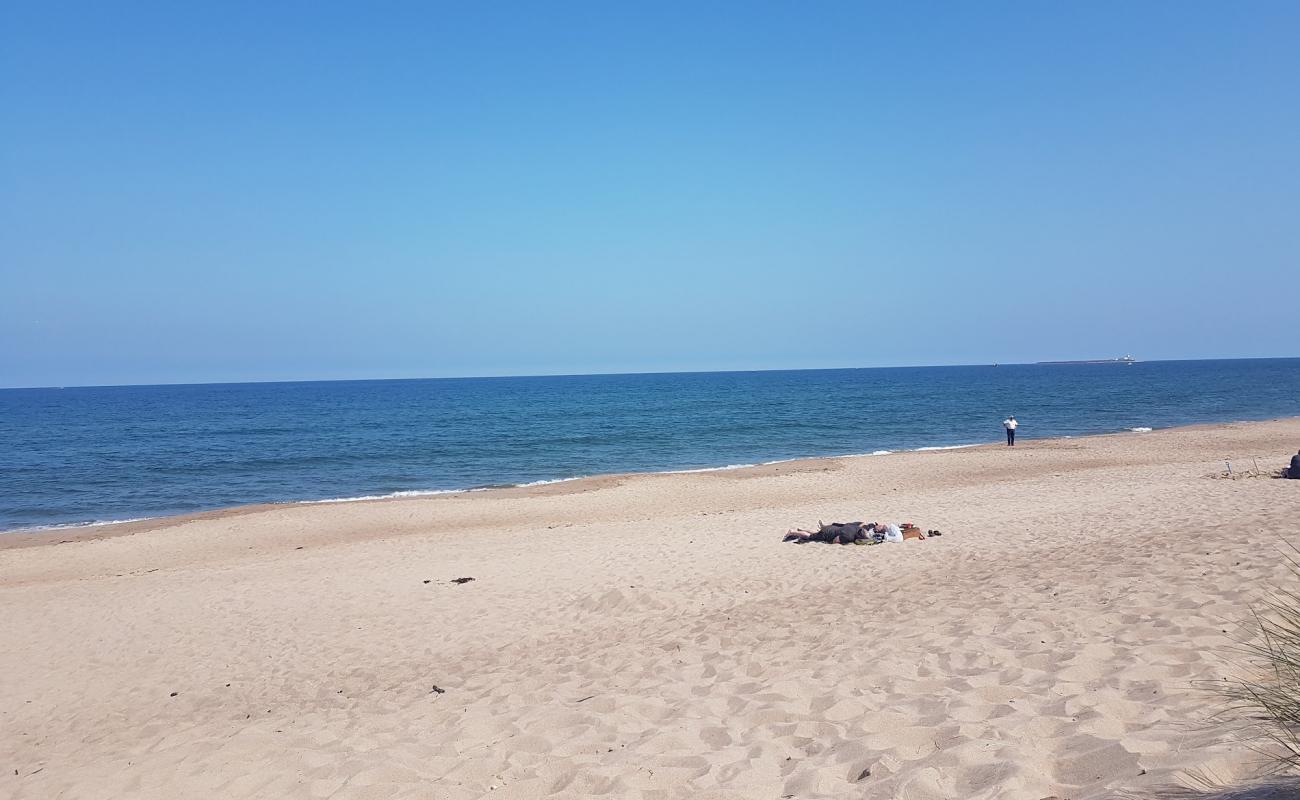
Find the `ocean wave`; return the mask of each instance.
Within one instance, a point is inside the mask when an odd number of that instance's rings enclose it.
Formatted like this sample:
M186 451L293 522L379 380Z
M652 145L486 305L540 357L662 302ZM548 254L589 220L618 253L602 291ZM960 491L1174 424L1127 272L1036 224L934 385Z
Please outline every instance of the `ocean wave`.
M1152 432L1154 428L1148 427L1134 427L1127 430L1137 433L1141 433Z
M550 479L546 479L516 484L512 484L504 488L523 488L562 483L580 480L588 476L575 476L566 478Z
M687 474L702 473L733 470L758 466L760 464L750 463L744 464L734 464L716 467L712 467L672 470L666 470L651 474ZM767 463L781 463L779 462L764 462Z
M330 504L360 502L368 501L445 495L487 491L496 489L525 488L561 483L579 480L588 476L574 476L564 478L539 480L521 483L508 483L484 485L452 489L406 490L395 491L390 493L292 501L296 504Z
M98 520L59 524L28 526L1 530L0 534L7 533L32 533L50 531L78 529L145 521L156 518L152 517L137 517L106 520Z
M466 489L448 489L444 490L406 490L383 494L292 501L296 504L325 504L346 503L410 497L415 497L441 495L459 493L472 490Z
M876 450L869 453L848 454L844 456L831 456L811 457L814 458L835 458L839 457L848 458L859 458L889 455L898 452L919 452L964 449L979 446L978 444L958 444L954 445L926 446L902 450L892 450L886 449Z

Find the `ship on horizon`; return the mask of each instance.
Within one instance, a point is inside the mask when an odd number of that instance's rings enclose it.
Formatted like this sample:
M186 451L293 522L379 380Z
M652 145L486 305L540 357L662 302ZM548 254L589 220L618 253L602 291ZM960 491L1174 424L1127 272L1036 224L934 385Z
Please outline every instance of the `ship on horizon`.
M1040 365L1068 365L1091 364L1122 364L1131 365L1139 362L1133 355L1126 355L1118 358L1104 359L1078 360L1056 361L1051 361L1035 362Z

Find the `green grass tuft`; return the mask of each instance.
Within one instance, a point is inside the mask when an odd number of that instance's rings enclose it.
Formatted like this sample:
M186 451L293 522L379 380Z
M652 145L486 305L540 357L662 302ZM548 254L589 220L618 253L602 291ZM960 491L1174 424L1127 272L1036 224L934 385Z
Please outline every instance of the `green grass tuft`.
M1267 750L1281 772L1300 772L1300 592L1283 588L1274 590L1266 601L1254 610L1254 636L1242 644L1246 659L1247 677L1226 681L1220 689L1233 709L1243 714L1250 722L1249 732L1258 739L1276 745ZM1294 576L1300 583L1300 564L1295 557L1300 554L1294 545L1286 543L1292 552L1285 554Z

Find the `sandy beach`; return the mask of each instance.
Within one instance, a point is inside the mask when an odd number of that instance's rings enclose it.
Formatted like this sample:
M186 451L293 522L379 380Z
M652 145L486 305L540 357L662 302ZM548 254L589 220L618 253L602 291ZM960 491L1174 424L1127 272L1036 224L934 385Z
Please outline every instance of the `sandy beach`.
M1300 538L1300 481L1220 477L1226 458L1238 469L1276 470L1300 444L1300 418L885 456L793 462L725 472L607 477L529 488L357 503L269 506L102 528L0 536L0 796L16 798L636 798L1101 798L1206 778L1234 784L1254 776L1261 760L1214 714L1220 705L1205 683L1225 676L1252 603L1289 577L1280 546ZM870 547L782 544L784 530L822 520L908 520L943 537Z

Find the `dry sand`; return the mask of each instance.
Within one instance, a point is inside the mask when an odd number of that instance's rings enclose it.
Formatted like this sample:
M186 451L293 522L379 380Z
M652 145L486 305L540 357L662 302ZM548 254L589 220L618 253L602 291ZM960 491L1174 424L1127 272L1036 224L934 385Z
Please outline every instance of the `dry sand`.
M1215 479L1225 458L1277 468L1300 441L1300 419L945 451L792 463L731 472L603 478L534 489L361 503L265 507L81 533L0 536L0 796L19 798L532 798L600 795L641 798L1092 798L1205 776L1232 782L1248 778L1259 759L1211 716L1219 704L1200 682L1222 676L1250 604L1288 575L1278 545L1300 536L1300 481ZM871 547L780 543L789 525L864 518L906 520L946 532L941 539Z

